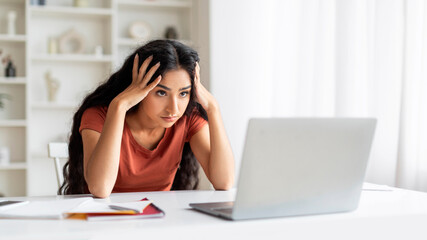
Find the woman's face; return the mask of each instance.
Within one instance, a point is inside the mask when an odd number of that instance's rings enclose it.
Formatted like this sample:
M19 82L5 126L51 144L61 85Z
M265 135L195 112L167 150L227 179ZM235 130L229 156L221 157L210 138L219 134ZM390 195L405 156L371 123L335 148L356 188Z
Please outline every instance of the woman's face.
M184 69L180 69L176 70L171 70L162 75L162 79L158 85L152 90L140 104L140 108L151 123L148 123L153 127L160 127L169 128L184 114L190 100L191 82L189 74Z

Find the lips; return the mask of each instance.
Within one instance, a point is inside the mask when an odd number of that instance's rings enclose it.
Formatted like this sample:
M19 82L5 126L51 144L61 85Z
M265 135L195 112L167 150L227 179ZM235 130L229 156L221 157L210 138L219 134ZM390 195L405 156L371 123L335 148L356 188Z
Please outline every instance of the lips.
M163 120L167 122L174 122L179 118L174 116L172 117L162 117Z

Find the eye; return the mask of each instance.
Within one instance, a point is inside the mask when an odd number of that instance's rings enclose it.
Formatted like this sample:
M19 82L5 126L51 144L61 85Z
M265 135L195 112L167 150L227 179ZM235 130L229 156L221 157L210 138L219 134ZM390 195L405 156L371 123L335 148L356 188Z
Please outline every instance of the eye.
M166 94L166 92L162 90L159 90L155 93L159 96L165 96Z
M188 91L184 91L186 92L181 92L180 95L181 97L185 97L190 93Z

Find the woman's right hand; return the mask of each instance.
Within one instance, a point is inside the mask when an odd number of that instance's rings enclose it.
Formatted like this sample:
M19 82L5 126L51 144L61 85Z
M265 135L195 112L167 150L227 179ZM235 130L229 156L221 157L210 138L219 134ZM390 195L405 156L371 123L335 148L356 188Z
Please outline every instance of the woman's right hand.
M154 89L161 80L161 75L158 76L153 82L148 85L147 84L159 67L161 62L156 63L148 72L146 72L149 65L153 58L153 56L151 56L146 59L138 70L139 57L136 53L134 60L133 68L132 73L132 83L122 92L118 96L117 95L113 101L124 107L126 111L133 107L144 99L152 89Z

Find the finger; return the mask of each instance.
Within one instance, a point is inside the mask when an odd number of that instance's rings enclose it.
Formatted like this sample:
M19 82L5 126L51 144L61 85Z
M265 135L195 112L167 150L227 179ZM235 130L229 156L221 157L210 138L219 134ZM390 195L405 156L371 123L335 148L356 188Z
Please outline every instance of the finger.
M147 91L147 93L154 89L160 82L162 78L162 77L160 74L155 80L146 87Z
M195 73L195 79L197 83L200 83L200 67L198 63L199 62L196 62Z
M152 67L151 68L144 77L141 83L143 87L144 86L145 87L154 74L156 72L160 65L160 62L157 63Z
M140 82L143 78L145 74L147 69L153 58L152 54L151 56L150 56L146 59L144 61L139 70L138 76L137 78L138 80L136 81Z
M134 63L133 62L132 77L132 82L135 82L137 78L138 74L138 67L139 55L137 54L135 54Z

